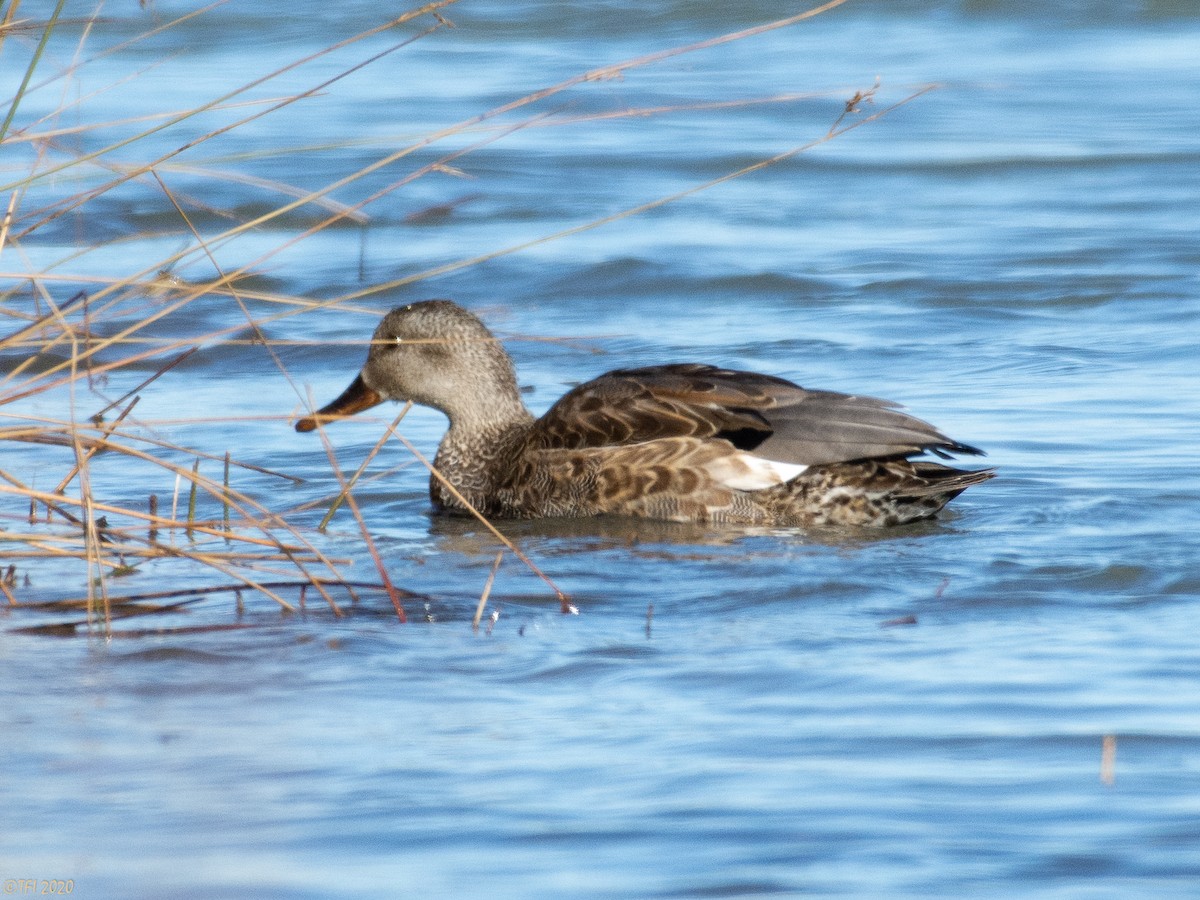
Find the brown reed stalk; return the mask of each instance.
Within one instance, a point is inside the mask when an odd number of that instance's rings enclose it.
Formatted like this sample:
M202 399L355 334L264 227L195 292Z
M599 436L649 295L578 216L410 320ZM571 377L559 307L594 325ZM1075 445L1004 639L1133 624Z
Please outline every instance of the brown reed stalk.
M67 559L82 559L87 563L89 571L97 572L97 581L87 580L89 610L100 608L104 613L104 625L108 627L111 608L107 598L107 587L103 575L105 570L123 567L123 563L108 560L101 554L105 548L96 527L95 512L128 514L132 511L91 501L85 491L79 499L63 498L64 502L75 502L85 509L86 519L82 539L75 539L70 547L57 549L43 536L5 535L9 538L22 539L27 546L42 550L52 556ZM193 549L155 547L145 554L155 558L169 557L193 560L242 581L246 586L259 590L259 584L255 580L234 571L218 556ZM291 605L273 592L262 590L260 591L287 609L292 609ZM126 555L141 555L136 548L118 545L111 549ZM93 589L97 585L102 591L99 603ZM285 558L290 562L294 561L296 554L288 554ZM21 554L22 558L28 558L32 555L27 552ZM0 493L8 490L0 485ZM214 534L220 533L213 529L207 529ZM336 604L331 605L337 612ZM198 525L195 530L203 530ZM252 558L262 559L261 555Z
M2 142L7 134L36 69L48 44L65 4L65 0L58 0L56 7L41 28L41 33L38 44L33 54L15 94L8 111L0 125L0 142ZM9 13L15 12L15 3ZM10 23L6 16L6 24Z
M86 490L79 502L92 517L98 512L148 518L154 527L164 524L172 528L178 524L173 520L163 520L155 514L148 516L135 510L126 510L121 507L97 503ZM33 491L6 473L0 472L15 488L7 490L0 484L0 492L13 491L31 497L32 502L40 499L68 519L81 524L80 519L64 511L62 504L72 502L70 498ZM173 548L156 548L149 555L156 556L166 555L191 559L218 569L225 569L225 565L213 555ZM114 428L104 430L102 441L108 448L132 457L144 459L165 467L179 475L188 475L185 470L126 447L112 444ZM99 543L96 532L94 528L87 531L82 551L94 569L101 573L111 564L95 551ZM268 534L268 540L258 539L238 534L235 539L277 547L281 552L281 557L304 569L304 561L298 557L295 549L287 547ZM83 449L90 442L81 433L80 428L76 427L71 430L71 438L65 442L75 447L80 466L85 465L87 456ZM191 508L188 524L190 533L224 534L229 539L229 532L203 526L195 521L194 504L190 503ZM195 472L195 465L190 477L193 497L198 484L204 486L207 492L216 493L219 489L207 485ZM232 506L236 493L230 488L221 488L221 495ZM336 612L338 607L321 585L316 584ZM286 608L291 608L282 598L269 592L266 594ZM333 563L320 554L315 554L318 560L332 567ZM256 581L238 575L250 587L256 587ZM121 552L137 555L137 551L124 547Z
M498 570L503 559L503 552L499 552L496 556L481 594L472 622L472 629L477 632L482 615L485 608Z
M390 435L385 431L372 449L365 456L352 476L344 482L339 492L330 504L329 509L317 527L318 531L325 531L332 518L345 499L349 491L353 489L370 463L380 451ZM412 408L413 403L408 401L393 421L390 429L394 430Z
M149 496L148 507L148 512L151 523L148 532L148 541L152 544L156 544L158 535L157 527L158 513L158 498L156 494L151 493Z
M29 426L21 427L0 428L0 440L20 441L50 445L69 446L71 438L66 435L73 429L84 428L68 421L32 416L26 416ZM234 459L230 462L236 468L298 483L304 481L299 477L244 461ZM179 446L149 434L137 434L130 432L117 432L116 436L125 440L134 441L166 450L180 450ZM229 418L209 419L192 417L184 419L159 419L147 424L157 427L179 424L202 424L208 422L219 423L239 420ZM200 460L221 461L221 456L190 448L186 452ZM125 451L125 446L108 443L98 449ZM80 435L80 439L88 446L95 444L95 439ZM138 457L153 462L154 457L135 453ZM244 420L257 423L263 421L262 417L254 417ZM281 415L280 420L289 418Z
M252 82L219 99L223 101L307 62L397 25L447 6L455 0L439 0L406 13L385 24L361 33L324 49ZM178 123L182 118L176 118L156 127L92 153L79 157L55 167L38 171L35 175L14 183L0 187L0 191L29 184L38 179L42 179L67 167L91 161L114 149L125 146ZM249 120L243 120L196 139L142 167L135 174L151 171L154 166L204 140L210 139L235 127L246 124ZM172 312L207 290L202 286L198 291L187 292L182 299L173 304L168 304L133 327L134 332ZM117 284L128 284L139 281L188 254L192 250L185 250L159 263L152 269L146 269ZM76 205L107 191L134 175L130 174L119 181L88 192L76 201ZM123 332L87 351L88 357L126 336L128 332ZM209 110L216 102L203 105L188 112L187 117ZM101 299L118 285L114 285L98 291L96 299ZM308 96L326 87L331 81L319 85L300 96ZM18 238L45 223L44 221L26 227ZM248 223L233 230L232 234L240 233L256 223ZM333 81L360 67L358 66L337 75ZM63 367L51 367L49 374L54 374ZM412 41L403 41L395 49ZM261 117L266 112L257 114L254 118ZM59 210L54 215L61 215L64 210ZM442 27L440 19L435 27ZM293 204L285 209L295 208ZM297 98L289 98L290 103ZM217 240L226 236L218 236Z
M104 429L104 435L97 441L88 445L85 450L85 461L90 459L104 447L107 441L107 436L121 424L137 404L138 398L136 398L123 410L116 420ZM57 486L51 493L62 493L79 472L79 466L76 465L64 476Z
M440 130L337 181L250 223L246 227L257 226L300 205L308 203L451 135L457 135L491 119L544 99L585 82L611 79L628 70L793 25L842 5L848 0L833 0L805 12L762 25L592 70ZM392 289L477 264L649 210L732 179L780 162L836 136L832 130L825 138L693 188L632 209L539 239L460 261L330 299L321 305L336 306L345 301ZM495 139L495 137L460 151L456 151L373 194L353 207L358 209L403 185ZM310 228L297 237L242 267L235 274L261 264L268 258L295 242L336 222L347 214L340 213ZM507 129L504 134L530 126L543 118L538 116Z
M101 501L93 494L86 464L100 451L114 451L132 460L143 460L187 479L189 484L186 532L193 539L216 532L240 543L247 540L280 550L278 554L241 555L238 560L253 564L273 558L294 564L338 612L326 584L343 584L353 593L352 583L338 577L332 580L306 571L309 558L336 572L335 562L315 550L308 559L301 555L311 544L275 515L241 497L231 486L231 466L241 464L225 453L222 486L211 486L199 473L200 460L211 455L192 451L191 472L129 446L131 439L176 451L184 449L128 430L136 398L123 409L116 421L99 428L100 418L170 370L197 347L195 338L186 341L183 354L164 364L147 380L94 415L96 427L81 426L74 413L66 423L31 422L14 428L0 428L0 439L21 440L71 448L76 463L61 480L58 492L35 492L13 477L9 491L29 498L32 510L39 499L81 530L64 542L52 534L23 536L25 551L84 559L98 580L88 582L89 610L98 609L92 585L106 598L105 571L126 571L125 556L186 558L219 569L226 567L222 560L197 548L158 547L157 529L180 527L183 523L159 516L156 501L148 514ZM118 359L102 361L101 355L143 332L150 324L184 308L189 301L207 291L205 287L174 289L176 297L148 311L132 326L106 336L98 336L89 324L116 311L112 301L128 305L138 287L139 277L116 280L92 296L81 291L65 304L57 304L35 276L31 281L49 310L0 341L0 345L13 348L31 338L37 339L33 346L44 353L65 345L68 359L28 377L34 356L8 371L5 381L9 386L0 403L11 402L37 394L65 389L72 392L81 377L98 378L164 352L166 341L154 339L147 350L120 354ZM153 164L119 173L119 178L78 195L72 203L48 207L46 215L26 217L21 229L13 233L19 200L51 176L70 167L99 162L105 154L221 104L208 103L134 134L132 138L105 146L95 153L75 156L61 164L43 166L39 160L30 175L5 187L11 191L7 211L0 229L0 245L17 243L39 226L144 171L152 171ZM318 56L452 3L445 0L391 18L387 23L325 49ZM200 491L220 496L223 513L219 529L197 520L197 501ZM108 526L106 516L147 520L146 546L131 546L125 528ZM232 515L235 510L267 535L257 540L233 528ZM77 478L80 490L76 505L81 516L67 510L72 501L59 493ZM243 305L243 314L261 344L274 353L260 326ZM311 56L238 89L235 95L316 57ZM300 538L292 548L271 533L279 527ZM76 325L67 315L71 307L82 303L82 322ZM284 97L273 109L328 86L328 79L304 95ZM379 54L335 76L340 79L377 58ZM239 575L242 584L258 590L257 579ZM245 119L205 136L205 140L250 120ZM112 611L104 601L106 629ZM402 593L391 586L390 594L397 602ZM410 38L395 44L387 53L414 40ZM44 133L38 140L48 143L55 136ZM9 107L9 123L16 112L16 102ZM191 228L198 246L208 246ZM155 272L170 264L170 260L156 264ZM330 200L327 205L334 210L342 208ZM225 282L232 283L235 277L222 275ZM43 44L49 37L49 27L43 33ZM299 309L309 309L309 304L298 302Z
M6 579L5 581L0 581L0 590L5 596L10 607L14 607L18 605Z
M364 518L352 493L349 489L339 467L333 446L326 435L322 427L317 428L333 471L342 486L342 494L358 525L365 545L373 560L401 623L407 623L407 616L398 592L392 583L368 529Z

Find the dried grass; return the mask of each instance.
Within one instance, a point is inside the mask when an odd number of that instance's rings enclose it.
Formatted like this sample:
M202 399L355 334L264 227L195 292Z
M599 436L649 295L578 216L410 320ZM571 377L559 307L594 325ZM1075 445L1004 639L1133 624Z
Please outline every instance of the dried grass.
M560 232L317 301L256 289L252 280L276 256L314 234L342 222L366 223L368 206L484 147L523 129L597 119L544 111L547 99L663 60L798 23L847 2L836 0L779 21L592 70L430 133L312 190L239 172L235 162L196 164L192 150L334 88L339 80L449 25L441 14L454 0L424 4L254 79L226 86L201 105L112 118L93 113L96 94L72 96L76 78L99 61L203 17L221 16L221 1L157 24L131 39L95 48L100 17L62 19L62 1L44 22L17 18L18 1L0 7L0 52L27 53L20 83L0 112L0 332L0 442L39 450L9 455L21 468L0 467L0 587L9 608L83 610L85 617L33 628L40 633L160 634L163 629L118 630L113 623L134 616L177 613L197 598L231 592L266 597L288 612L303 604L307 587L318 592L333 616L362 590L384 590L404 620L403 598L416 596L393 586L353 490L388 434L410 444L392 426L351 477L345 478L327 441L325 446L341 491L328 510L348 506L378 571L379 583L350 580L341 571L346 561L322 553L315 530L294 525L280 510L272 489L298 480L291 474L266 469L224 447L190 446L166 436L177 425L248 428L264 420L186 417L151 420L138 416L138 401L197 362L200 347L255 347L263 353L302 403L307 399L277 350L306 342L272 337L275 324L319 310L370 312L355 301L631 216L779 162L889 112L847 120L874 89L855 95L826 135L732 173ZM52 236L55 229L133 191L157 197L157 216L171 218L181 248L130 266L123 274L87 274L90 260L152 235L82 238L66 249ZM391 42L302 89L266 99L254 95L279 77L383 35ZM471 134L479 138L414 168L355 203L333 199L343 189L442 141ZM303 210L308 225L265 252L229 253L247 234ZM264 210L252 215L215 204L182 186L203 180L237 186ZM148 567L180 585L159 593L117 594L113 581ZM197 332L181 327L199 302L225 304L222 327ZM565 611L573 611L565 594L516 546L484 519L502 545L550 585ZM41 117L25 113L31 95L60 90L56 112ZM693 105L610 111L603 118L644 117L697 108ZM25 585L32 569L66 586L47 592ZM801 95L781 95L710 107L792 102ZM497 556L475 615L476 628L500 564ZM127 91L151 66L104 90ZM177 485L170 503L159 502L163 483ZM217 251L242 261L228 270L219 263ZM131 385L113 399L105 391L114 382ZM323 148L293 148L280 154L321 153ZM208 277L182 277L208 264ZM357 145L354 134L331 149ZM164 322L181 334L164 336Z

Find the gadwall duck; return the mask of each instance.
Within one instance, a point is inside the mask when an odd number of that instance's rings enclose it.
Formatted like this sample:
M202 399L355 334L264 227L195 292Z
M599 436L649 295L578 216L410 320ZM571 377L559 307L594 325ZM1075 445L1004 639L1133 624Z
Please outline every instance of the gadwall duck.
M538 419L522 402L512 359L479 318L448 300L431 300L391 310L376 329L364 368L341 397L295 425L303 433L329 418L351 415L387 400L410 401L442 411L450 421L433 463L446 482L432 476L429 493L437 511L465 512L464 501L486 517L529 518L617 514L686 522L789 526L893 526L932 516L964 489L993 477L993 470L966 471L908 458L928 452L946 460L950 453L980 455L982 451L952 439L888 401L803 388L782 378L697 364L676 364L612 371L571 390Z

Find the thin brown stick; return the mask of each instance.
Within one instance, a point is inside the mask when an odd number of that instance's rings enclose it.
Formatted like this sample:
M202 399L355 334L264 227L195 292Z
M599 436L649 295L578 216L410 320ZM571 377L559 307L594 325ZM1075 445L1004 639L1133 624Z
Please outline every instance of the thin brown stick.
M1116 762L1117 740L1116 734L1103 735L1100 772L1100 779L1103 784L1110 787L1115 784L1116 776L1115 766Z
M108 438L112 432L129 414L137 403L139 398L135 397L132 403L122 411L118 418L109 426L105 427L103 436L93 443L91 441L86 448L86 459L90 459L107 445ZM62 493L79 471L77 465L67 473L52 492L56 494Z
M798 14L758 26L588 71L548 88L538 91L436 132L418 142L316 192L214 238L215 243L235 233L256 227L303 204L336 190L350 182L448 136L460 133L470 127L546 98L581 83L611 79L627 70L683 54L705 49L789 26L823 13L843 4L846 0L831 1ZM433 3L412 12L408 19L440 8L448 3ZM182 251L155 268L160 268L191 253L191 249ZM466 261L454 268L460 268L494 256L490 255ZM131 282L150 274L150 269L130 278ZM146 165L146 170L165 161L165 157ZM229 276L238 278L245 270L243 266ZM336 298L321 305L333 305L346 298ZM219 285L204 285L198 291L207 291ZM514 252L528 245L521 245L504 252ZM612 219L604 219L595 224L601 224ZM441 269L429 271L441 274Z
M709 48L793 25L842 5L848 0L832 0L823 5L783 19L687 45L658 52L586 72L433 133L419 141L364 168L343 179L313 193L308 199L328 193L448 136L461 133L481 123L562 92L581 83L613 79L627 70L643 66L669 58ZM478 257L430 270L409 278L388 283L393 286L410 283L471 265L612 221L676 199L672 197L611 217L607 217L589 225L571 229L503 251ZM326 301L324 305L336 305L345 300L378 292L371 288ZM302 200L272 212L250 224L257 225L303 202ZM746 171L713 181L695 189L701 190L759 167L748 167ZM340 217L336 216L306 231L311 233L335 221ZM377 197L412 179L406 178L373 196ZM248 265L258 265L277 250ZM452 159L463 154L459 151L446 157ZM531 120L516 127L525 127L536 120ZM678 195L683 197L695 190Z
M331 503L328 511L319 524L318 531L324 531L327 527L333 516L344 500L349 491L355 486L371 461L380 451L388 439L389 433L385 431L375 445L366 455L353 475L349 478ZM413 405L412 401L408 401L393 421L390 428L395 429L411 409Z
M136 394L187 359L200 349L198 345L191 347L167 362L152 374L119 398L103 408L93 415L92 419L99 419L112 409L120 405L127 399ZM122 418L128 413L127 409Z
M503 559L503 551L497 554L488 576L483 589L472 621L472 629L477 632L482 615L485 608L498 570Z
M364 542L374 562L401 623L407 623L407 616L400 598L392 583L360 510L352 493L347 488L345 479L340 470L332 444L325 433L324 429L319 427L318 432L330 461L332 469L342 487L346 502L358 524Z
M40 423L41 427L0 428L0 439L69 447L72 441L71 434L89 426L81 425L62 420L26 416L26 422ZM169 450L179 450L178 446L149 435L114 430L110 435L106 431L107 436L102 440L85 435L78 436L85 446L126 452L128 448L118 444L108 442L111 436ZM190 425L205 423L251 422L256 423L264 421L264 417L255 416L243 418L233 417L170 419L153 420L144 424L153 426ZM263 467L255 464L234 459L230 462L235 467L299 484L303 482L303 478ZM187 449L189 454L202 460L221 461L222 456L194 449ZM290 417L279 416L285 420Z

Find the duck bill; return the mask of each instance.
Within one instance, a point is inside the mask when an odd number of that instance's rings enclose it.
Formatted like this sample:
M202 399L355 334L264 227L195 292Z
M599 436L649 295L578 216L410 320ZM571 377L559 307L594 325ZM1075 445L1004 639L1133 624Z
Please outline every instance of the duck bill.
M376 391L365 384L360 373L343 393L312 416L305 417L296 422L295 429L299 432L310 432L323 422L349 416L382 403L385 398Z

